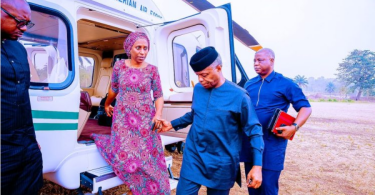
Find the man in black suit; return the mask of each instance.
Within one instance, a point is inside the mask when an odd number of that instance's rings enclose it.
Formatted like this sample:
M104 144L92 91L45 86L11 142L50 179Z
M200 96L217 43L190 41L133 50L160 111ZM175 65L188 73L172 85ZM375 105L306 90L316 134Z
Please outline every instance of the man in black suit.
M22 36L25 31L35 25L30 21L31 13L29 5L25 0L2 0L1 3L1 190L2 194L12 195L25 194L37 194L43 184L42 165L42 155L36 139L35 132L32 120L31 108L28 89L30 85L30 73L26 50L17 40Z

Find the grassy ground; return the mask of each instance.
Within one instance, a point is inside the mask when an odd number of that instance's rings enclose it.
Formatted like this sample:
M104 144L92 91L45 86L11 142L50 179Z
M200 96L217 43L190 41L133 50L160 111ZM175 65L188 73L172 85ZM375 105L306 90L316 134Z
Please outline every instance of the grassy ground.
M330 102L312 102L313 114L309 120L296 136L288 145L285 165L285 169L282 173L280 180L280 194L375 194L375 103L352 103ZM46 180L40 194L78 194L74 191L65 189ZM166 152L166 155L173 155L173 173L178 176L182 160L182 154ZM104 194L123 194L128 191L127 187L125 185L105 191ZM243 194L247 194L246 188L235 185L231 190L230 195ZM203 187L198 194L205 194L206 189ZM292 110L289 114L296 115ZM245 177L242 172L243 182ZM171 194L176 194L174 189Z

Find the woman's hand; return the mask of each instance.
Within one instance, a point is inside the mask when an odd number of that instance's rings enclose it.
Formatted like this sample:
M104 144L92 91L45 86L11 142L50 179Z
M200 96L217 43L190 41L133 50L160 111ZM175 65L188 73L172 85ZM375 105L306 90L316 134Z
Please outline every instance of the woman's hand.
M155 115L152 120L153 123L155 123L162 118L161 117L160 115Z
M109 105L110 106L105 106L105 111L108 117L112 117L113 113L113 106Z

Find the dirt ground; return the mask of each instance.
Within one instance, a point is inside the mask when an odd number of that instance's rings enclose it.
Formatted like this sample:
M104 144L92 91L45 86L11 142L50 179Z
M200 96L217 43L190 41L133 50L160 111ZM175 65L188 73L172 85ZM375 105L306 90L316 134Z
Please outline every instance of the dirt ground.
M375 194L375 103L349 103L327 102L312 102L313 113L309 120L300 130L292 142L291 140L288 145L284 171L282 172L279 185L280 187L280 194L328 194ZM40 193L41 194L78 194L73 190L67 190L51 182L46 181ZM166 152L166 155L173 155L173 174L178 177L183 155L176 153L172 153ZM123 185L116 188L104 191L104 194L125 194L128 190L127 186ZM242 194L247 194L247 189L244 187L240 188L236 183L229 194L233 195ZM205 194L206 189L203 186L198 194ZM296 115L293 109L290 109L292 115ZM244 172L242 172L243 182L245 178ZM175 189L171 192L175 195ZM88 188L83 191L88 192Z

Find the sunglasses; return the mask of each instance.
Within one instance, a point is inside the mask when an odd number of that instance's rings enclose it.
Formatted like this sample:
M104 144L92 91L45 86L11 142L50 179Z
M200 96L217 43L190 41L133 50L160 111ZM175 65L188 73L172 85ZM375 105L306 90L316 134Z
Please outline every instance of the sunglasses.
M7 11L1 7L1 11L2 10L9 16L14 19L17 23L17 25L16 25L18 29L22 28L22 27L26 26L28 30L29 29L32 28L35 24L30 21L24 20L20 20L18 19Z

